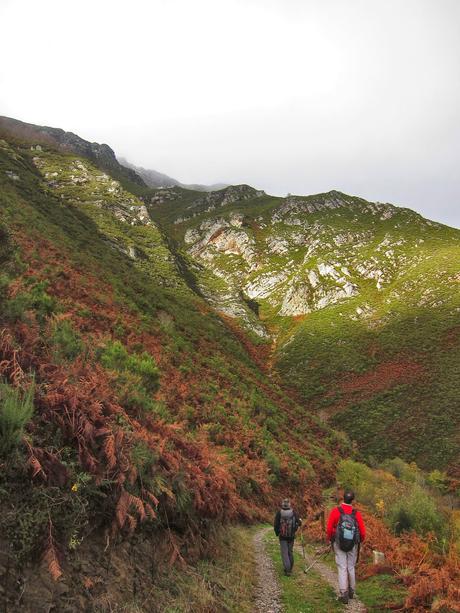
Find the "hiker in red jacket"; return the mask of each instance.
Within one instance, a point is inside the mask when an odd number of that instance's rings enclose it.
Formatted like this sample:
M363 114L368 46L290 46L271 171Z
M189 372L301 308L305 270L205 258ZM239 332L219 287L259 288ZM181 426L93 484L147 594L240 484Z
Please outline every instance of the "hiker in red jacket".
M338 572L338 577L340 594L339 600L345 604L354 596L356 583L355 576L355 567L359 554L359 543L365 540L366 531L362 517L359 511L353 509L352 503L354 499L354 493L349 490L344 492L342 504L332 510L329 516L327 526L327 537L333 546Z

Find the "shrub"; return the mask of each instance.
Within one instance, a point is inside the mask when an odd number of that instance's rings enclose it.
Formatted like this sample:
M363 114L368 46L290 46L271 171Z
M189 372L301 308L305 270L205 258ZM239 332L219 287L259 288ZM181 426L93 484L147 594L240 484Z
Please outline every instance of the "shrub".
M376 497L377 481L372 469L365 465L351 460L344 460L339 463L337 474L337 482L340 487L344 489L350 489L354 491L358 500L365 504L372 505Z
M423 475L415 463L408 464L399 457L395 457L395 458L387 460L381 464L381 468L387 471L400 480L407 483L416 483L423 484L424 480Z
M56 311L57 305L56 300L46 292L47 282L40 282L35 285L27 292L18 293L15 297L7 301L4 307L4 315L6 319L13 321L22 320L26 311L33 310L37 313L38 322L43 323L47 317Z
M159 372L153 358L147 352L129 354L125 346L118 341L107 343L100 356L100 360L103 366L117 373L117 384L120 401L127 408L137 409L141 407L143 411L157 414L164 418L168 417L167 412L161 404L153 400L152 395L159 387Z
M158 389L159 379L158 369L152 357L146 352L139 354L129 354L126 348L118 340L107 344L101 355L101 362L105 368L121 372L128 372L134 375L138 375L145 389L152 393Z
M29 293L30 307L37 311L39 316L42 320L56 311L56 300L47 293L48 283L47 281L42 281L33 286Z
M21 440L25 426L32 416L33 412L33 408L34 386L32 385L24 392L4 383L0 383L0 455L5 456L10 453L15 446L18 445Z
M442 494L446 494L448 491L449 479L446 473L442 472L436 469L429 473L426 479L428 485L436 489Z
M149 483L152 477L152 469L158 458L150 448L142 441L138 441L133 447L131 451L131 459L138 472L140 477L143 482Z
M416 485L406 494L402 496L390 507L388 515L391 526L395 533L399 535L403 532L413 530L420 534L425 535L429 532L434 532L439 538L443 537L447 526L445 519L438 509L435 501L420 486Z
M74 330L70 321L66 320L62 320L54 323L51 335L51 340L54 346L55 357L59 360L73 360L83 351L84 345L82 340L78 333Z
M277 483L281 476L281 464L279 459L271 450L267 450L265 454L265 459L267 463L270 473L269 478L271 483Z

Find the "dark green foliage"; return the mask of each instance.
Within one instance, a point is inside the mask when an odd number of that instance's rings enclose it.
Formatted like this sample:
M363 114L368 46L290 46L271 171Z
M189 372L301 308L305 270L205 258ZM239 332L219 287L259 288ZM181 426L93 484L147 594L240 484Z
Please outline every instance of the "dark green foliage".
M68 320L58 320L53 324L50 338L53 345L53 350L57 361L66 360L74 360L77 356L81 354L84 348L84 344L79 334L74 329L70 321Z
M159 415L165 419L169 419L169 415L163 404L154 401L152 397L159 387L159 371L152 357L146 352L130 354L122 343L116 341L108 343L100 354L100 361L104 367L116 373L116 380L122 404L127 408Z
M118 341L114 341L106 346L102 352L100 358L102 364L105 368L117 371L121 373L129 373L138 376L143 386L148 392L153 393L158 389L159 381L159 374L158 369L151 355L145 352L138 354L134 353L130 354L122 343Z
M10 298L4 306L4 311L3 316L10 321L27 320L27 312L33 309L35 311L38 321L43 325L47 318L56 311L57 305L55 298L47 293L48 282L43 281L34 284L29 290L18 293L14 298Z
M434 533L440 538L446 537L448 533L448 523L446 526L446 519L441 513L435 502L428 492L424 491L421 487L415 486L405 495L397 499L390 509L389 514L388 521L395 533L399 535L403 532L411 530L415 530L418 534L425 535L430 532Z
M430 481L430 475L426 476L414 463L408 464L399 458L394 458L383 463L380 469L375 470L361 463L350 460L341 461L338 468L337 477L338 484L343 488L355 491L358 503L365 504L382 517L387 525L398 535L404 532L413 530L423 536L430 532L434 533L440 544L445 543L453 529L450 521L441 496L433 491Z
M5 457L20 443L26 426L33 414L34 385L30 385L26 391L11 386L5 383L0 383L0 456Z

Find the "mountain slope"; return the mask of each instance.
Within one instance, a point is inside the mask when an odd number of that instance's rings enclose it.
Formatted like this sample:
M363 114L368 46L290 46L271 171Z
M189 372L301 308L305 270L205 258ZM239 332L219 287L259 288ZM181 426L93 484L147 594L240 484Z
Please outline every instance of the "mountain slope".
M38 551L54 577L77 575L81 582L77 553L81 542L103 542L96 555L104 550L105 533L115 548L118 538L142 529L162 567L166 560L193 559L211 543L217 525L232 519L248 520L266 516L266 512L288 489L299 504L307 491L309 505L321 500L321 488L332 482L338 456L345 453L345 439L314 417L306 417L301 407L259 368L241 341L184 278L183 261L175 255L163 233L151 217L143 201L91 161L50 142L32 150L27 135L20 134L10 141L0 140L1 273L0 294L0 395L12 402L29 389L33 392L34 417L20 425L9 456L2 457L3 467L0 483L2 550L8 552L11 579L6 597L11 604L20 596L24 611L37 610L41 579L31 565L25 593L19 594L23 570ZM67 587L60 606L71 606L78 593L81 611L93 601L88 589L82 597L80 583Z
M84 157L96 164L99 168L111 173L113 177L123 182L128 186L138 190L146 187L141 177L133 170L122 165L118 161L113 150L106 144L92 143L83 139L74 133L65 131L63 129L37 125L24 122L8 117L0 116L0 134L5 138L14 142L28 143L36 150L40 150L42 146L51 146L63 152L71 152Z
M247 186L235 186L205 196L171 189L153 197L149 209L180 247L204 294L215 308L231 316L265 342L273 343L273 366L283 379L296 387L307 408L352 436L368 457L380 459L398 454L423 466L457 470L459 455L458 427L460 420L455 390L459 379L460 272L460 231L426 220L411 210L380 203L373 203L334 191L307 197L274 198Z

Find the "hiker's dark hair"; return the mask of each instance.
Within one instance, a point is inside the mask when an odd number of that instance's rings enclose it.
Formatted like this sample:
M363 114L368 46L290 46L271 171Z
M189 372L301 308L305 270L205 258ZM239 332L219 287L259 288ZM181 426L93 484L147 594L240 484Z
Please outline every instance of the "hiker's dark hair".
M351 490L345 490L343 496L344 502L349 504L354 500L355 496L354 492Z

